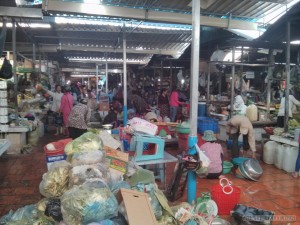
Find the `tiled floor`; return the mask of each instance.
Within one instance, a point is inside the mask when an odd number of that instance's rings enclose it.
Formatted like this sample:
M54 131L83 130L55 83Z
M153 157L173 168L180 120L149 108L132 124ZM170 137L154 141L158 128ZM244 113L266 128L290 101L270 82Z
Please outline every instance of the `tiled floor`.
M290 223L294 225L300 225L300 179L295 179L283 171L276 168L272 165L268 165L261 162L264 172L260 180L257 182L236 178L232 173L225 176L234 182L232 183L241 189L240 203L246 205L264 209L274 211L276 216L273 224L279 225L280 224L285 225ZM4 215L11 209L16 209L24 205L38 202L42 197L39 192L39 185L43 173L47 171L43 149L44 145L55 140L61 139L64 137L54 137L53 135L47 134L45 137L41 138L37 146L35 146L30 154L14 156L10 155L4 155L0 157L0 216ZM197 178L197 197L201 196L201 192L208 192L212 186L218 183L218 180L212 180ZM171 177L175 163L171 163L167 165L167 175L168 179ZM167 151L176 155L176 144L175 146L166 148ZM170 203L171 205L183 201L187 201L186 192L183 197L174 203ZM229 220L229 216L221 216L224 218Z

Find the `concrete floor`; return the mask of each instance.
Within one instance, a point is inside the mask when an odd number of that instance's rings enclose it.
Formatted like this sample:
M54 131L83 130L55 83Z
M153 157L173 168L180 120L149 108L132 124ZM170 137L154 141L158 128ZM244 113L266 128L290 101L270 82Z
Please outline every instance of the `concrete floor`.
M296 179L282 170L277 169L275 166L261 163L264 173L258 182L237 178L232 173L225 176L230 179L233 183L241 189L241 195L239 203L267 210L274 211L276 216L273 224L280 224L285 225L287 224L300 225L300 178ZM51 134L46 134L33 149L31 153L22 155L4 155L0 157L0 216L5 215L9 210L18 208L28 204L37 203L42 197L39 192L39 183L41 182L43 173L47 171L43 147L50 142L65 138L61 136L57 138ZM211 187L219 182L216 180L212 180L197 178L197 197L200 197L202 192L209 192ZM169 163L167 166L167 179L168 181L173 173L175 163ZM177 145L166 147L166 150L170 153L176 155L178 151ZM172 205L187 200L186 193L176 202L170 204ZM228 158L228 152L224 146L225 158ZM284 215L291 215L292 220L288 220ZM229 220L229 216L221 216L224 218Z

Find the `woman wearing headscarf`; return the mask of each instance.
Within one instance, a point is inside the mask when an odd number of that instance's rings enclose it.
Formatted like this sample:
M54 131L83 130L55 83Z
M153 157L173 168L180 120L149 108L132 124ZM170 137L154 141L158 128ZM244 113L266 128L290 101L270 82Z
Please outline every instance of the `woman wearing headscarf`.
M243 136L243 150L247 150L250 148L252 152L252 157L255 158L256 147L255 144L255 133L252 124L248 118L245 116L237 115L228 120L226 127L226 130L227 134L231 136L232 142L232 147L231 151L232 155L232 158L239 157L238 137L241 133Z
M63 115L64 129L66 137L67 136L69 136L69 133L67 128L68 126L68 119L71 111L73 107L74 101L73 97L70 92L71 90L72 89L68 86L64 86L63 91L64 94L63 95L61 101L60 111Z

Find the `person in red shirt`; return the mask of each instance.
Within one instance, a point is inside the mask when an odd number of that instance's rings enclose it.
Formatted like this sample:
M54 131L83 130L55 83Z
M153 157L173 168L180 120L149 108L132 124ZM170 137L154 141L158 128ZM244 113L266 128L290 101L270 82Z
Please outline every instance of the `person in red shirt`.
M176 117L178 108L180 104L183 104L183 102L180 102L179 99L178 89L175 85L172 89L172 91L170 97L169 106L170 104L170 116L171 122L176 122Z

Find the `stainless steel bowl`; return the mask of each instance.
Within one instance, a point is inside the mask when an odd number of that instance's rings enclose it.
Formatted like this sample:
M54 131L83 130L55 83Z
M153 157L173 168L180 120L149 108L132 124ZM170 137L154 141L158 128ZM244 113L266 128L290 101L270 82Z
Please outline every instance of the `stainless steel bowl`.
M245 161L241 164L241 172L246 175L249 179L256 181L258 181L261 176L262 176L263 172L263 171L258 161L259 160L254 159L250 159Z
M113 128L113 125L111 124L105 124L101 126L103 127L101 128L107 129L108 130Z
M215 218L212 222L211 225L230 225L232 224L227 221L223 219L219 218Z

